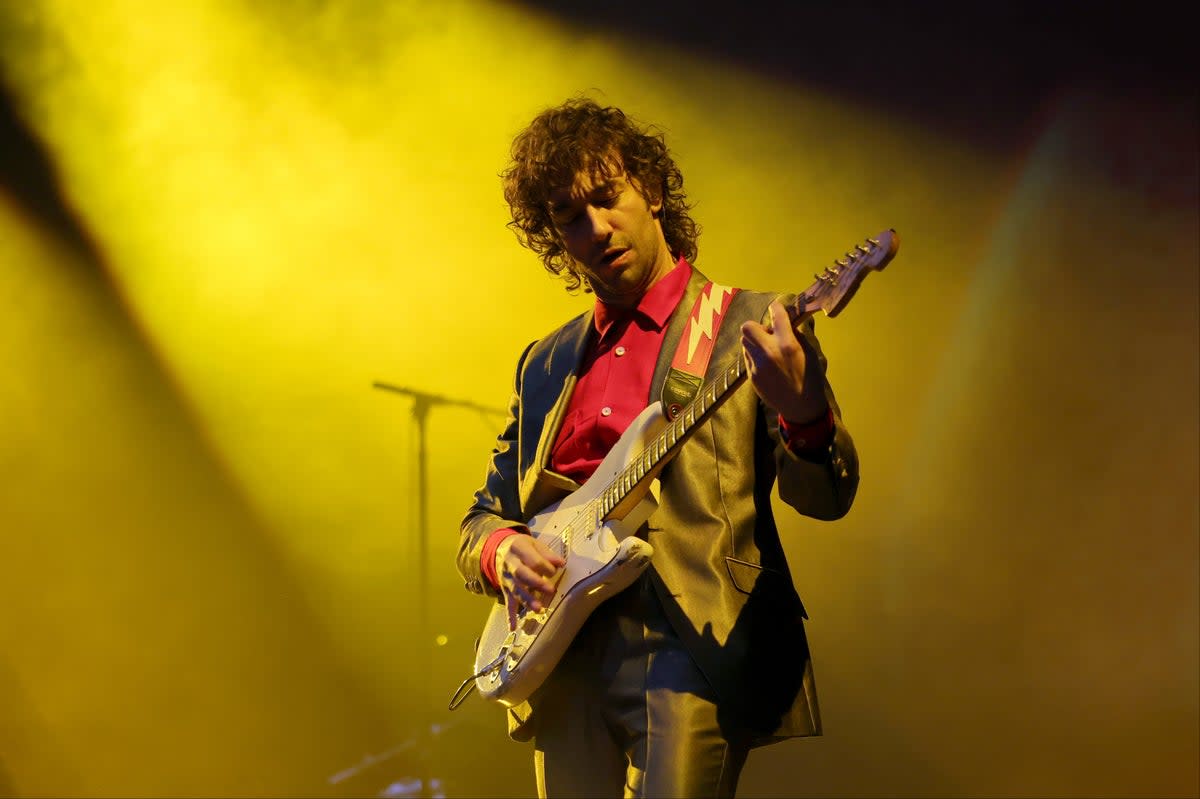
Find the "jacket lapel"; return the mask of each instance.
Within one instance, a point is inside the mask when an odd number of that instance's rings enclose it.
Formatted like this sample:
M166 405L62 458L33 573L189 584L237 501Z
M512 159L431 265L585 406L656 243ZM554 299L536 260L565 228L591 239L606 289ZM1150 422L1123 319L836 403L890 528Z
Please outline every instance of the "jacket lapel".
M589 309L559 330L548 344L548 352L529 366L539 373L527 376L523 393L525 406L522 423L523 430L529 432L540 429L533 452L526 452L527 458L520 488L522 507L527 515L540 510L553 499L547 498L562 493L561 488L546 472L551 453L576 384L584 353L593 331L593 311ZM548 392L557 389L558 393L550 405L538 403L534 396L539 395L549 402Z
M708 282L708 278L693 266L691 275L683 296L669 319L661 348L656 363L647 404L660 400L664 381L697 296Z

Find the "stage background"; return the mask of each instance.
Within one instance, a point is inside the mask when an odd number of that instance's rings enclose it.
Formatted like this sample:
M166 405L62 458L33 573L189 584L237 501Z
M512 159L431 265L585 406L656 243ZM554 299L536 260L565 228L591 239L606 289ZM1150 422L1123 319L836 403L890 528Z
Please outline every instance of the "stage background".
M523 797L534 792L529 748L505 740L501 712L474 697L452 714L445 705L468 669L488 603L464 590L453 565L458 526L500 422L488 411L438 403L420 413L410 396L373 387L377 381L499 410L523 346L590 303L566 292L508 232L498 179L512 136L540 109L582 92L660 125L684 172L702 233L698 266L724 284L793 291L863 238L893 227L903 243L895 263L869 279L841 317L817 321L833 384L862 456L862 486L853 512L832 525L780 513L780 528L807 609L826 735L755 751L743 776L741 796L1181 796L1200 794L1200 581L1197 113L1194 46L1180 20L1158 3L919 5L858 2L777 10L752 2L705 13L689 3L607 3L36 0L0 5L0 593L0 796L346 796L435 776L449 796ZM417 506L422 465L430 487L427 530Z

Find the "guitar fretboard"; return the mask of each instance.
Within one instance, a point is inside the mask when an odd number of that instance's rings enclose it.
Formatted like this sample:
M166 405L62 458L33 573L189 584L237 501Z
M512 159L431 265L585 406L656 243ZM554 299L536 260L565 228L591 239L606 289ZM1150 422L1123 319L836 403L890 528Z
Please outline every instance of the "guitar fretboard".
M625 468L617 474L607 487L596 499L598 520L602 520L631 492L640 487L659 463L675 453L678 449L746 377L744 362L740 356L726 366L718 376L704 385L699 393Z

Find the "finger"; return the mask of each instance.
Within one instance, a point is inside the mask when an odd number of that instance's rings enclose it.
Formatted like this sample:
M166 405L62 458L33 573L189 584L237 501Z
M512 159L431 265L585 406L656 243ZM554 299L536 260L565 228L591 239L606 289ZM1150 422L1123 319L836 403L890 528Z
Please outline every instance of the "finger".
M506 606L508 618L509 631L516 630L517 615L519 604L515 596L510 592L506 592Z
M752 381L757 377L760 366L760 361L764 356L762 351L750 345L743 344L742 351L744 361L749 375Z
M514 629L517 621L523 610L527 608L536 612L542 610L542 604L535 593L522 584L515 582L505 590L506 607L508 614L510 629Z
M747 339L743 338L742 345L743 351L748 359L752 368L760 369L767 365L776 358L779 351L779 346L775 341L773 336L769 334L762 334L762 338Z
M515 553L521 562L542 573L549 575L553 574L560 566L565 565L565 560L546 545L540 541L531 537L527 537L520 542L520 547L514 545L511 551Z
M764 350L770 347L772 340L772 336L763 325L750 321L743 323L741 330L743 343L752 345L759 350Z
M521 604L535 612L540 612L545 606L538 591L531 589L526 586L520 585L515 588L514 594L519 598Z
M522 564L535 574L545 577L552 577L558 570L559 566L563 565L564 561L557 556L552 556L553 560L547 557L543 557L527 561Z
M534 542L534 546L528 551L523 551L521 559L523 563L537 573L549 577L553 576L565 563L565 559L540 542Z
M548 593L554 591L554 583L529 566L522 564L513 572L514 584L518 587L527 590Z
M565 558L549 548L543 547L543 556L556 570L566 564Z
M508 589L525 605L539 612L556 594L556 585L554 581L543 579L524 566L520 566L516 572L509 577Z
M797 340L795 332L787 312L780 300L774 300L770 306L770 311L772 320L773 334L782 351L795 346Z

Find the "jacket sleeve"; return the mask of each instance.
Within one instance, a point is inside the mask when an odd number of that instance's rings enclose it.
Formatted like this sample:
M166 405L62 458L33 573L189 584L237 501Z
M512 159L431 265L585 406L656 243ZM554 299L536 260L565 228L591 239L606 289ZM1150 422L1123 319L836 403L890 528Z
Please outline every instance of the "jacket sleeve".
M834 418L834 435L828 448L817 457L802 457L791 452L784 444L779 432L777 414L764 406L768 432L774 444L780 498L800 513L820 520L835 520L844 516L852 506L859 480L859 465L854 443L842 421L840 410L827 379L823 387ZM821 368L824 374L827 361L816 338L814 321L810 318L802 325L800 333L808 339L818 354Z
M484 483L474 494L473 501L461 524L457 566L468 590L497 597L498 593L482 575L480 559L485 542L492 533L502 528L527 529L521 519L519 492L519 425L521 405L521 385L524 366L535 341L527 347L519 359L505 424L488 459Z

